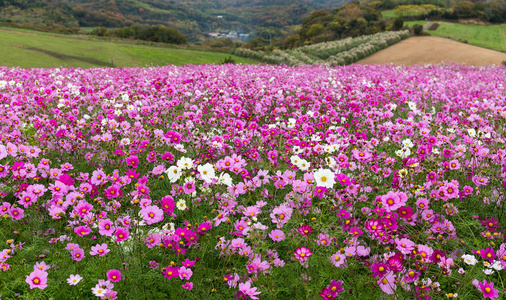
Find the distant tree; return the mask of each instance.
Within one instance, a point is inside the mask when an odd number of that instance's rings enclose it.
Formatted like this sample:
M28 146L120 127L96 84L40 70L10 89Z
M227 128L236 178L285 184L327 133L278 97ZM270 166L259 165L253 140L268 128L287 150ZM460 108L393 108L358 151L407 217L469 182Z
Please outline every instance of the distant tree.
M306 34L309 37L314 37L318 35L324 31L325 27L321 24L312 24Z
M404 21L402 17L399 17L395 19L394 24L394 29L399 30L403 27L404 23Z
M96 35L101 37L108 36L110 35L108 29L104 27L96 27L89 33L92 35Z
M454 10L458 17L461 18L468 18L476 16L474 11L475 7L474 3L473 3L469 1L460 1L455 5L455 9Z
M243 45L243 47L252 50L264 50L265 48L269 43L269 41L263 38L260 37L252 39Z

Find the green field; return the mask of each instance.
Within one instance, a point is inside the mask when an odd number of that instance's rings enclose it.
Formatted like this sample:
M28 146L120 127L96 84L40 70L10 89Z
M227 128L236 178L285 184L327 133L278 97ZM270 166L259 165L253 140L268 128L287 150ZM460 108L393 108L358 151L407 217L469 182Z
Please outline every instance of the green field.
M397 16L395 14L393 9L389 10L381 11L382 16L385 18L396 18Z
M488 25L488 26L464 24L441 22L431 22L441 24L436 31L428 31L431 35L450 38L458 40L465 40L470 44L495 50L506 52L506 24L496 25ZM405 24L411 26L415 24L425 24L425 21L414 21L412 22L405 22Z
M156 45L150 46L126 42L94 40L86 36L81 37L61 35L34 31L5 28L0 28L0 66L38 67L42 68L61 67L79 67L83 68L98 67L137 67L172 64L176 65L189 64L218 64L230 56L226 53L203 51ZM253 60L231 55L234 60L239 63L251 64L259 62Z

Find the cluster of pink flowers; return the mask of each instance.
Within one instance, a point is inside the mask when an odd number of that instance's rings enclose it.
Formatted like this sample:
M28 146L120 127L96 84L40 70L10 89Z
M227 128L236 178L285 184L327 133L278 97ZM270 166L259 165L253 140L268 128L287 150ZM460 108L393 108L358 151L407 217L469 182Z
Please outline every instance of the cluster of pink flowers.
M191 293L206 286L200 280L211 256L218 258L228 267L221 271L225 289L239 299L255 299L275 286L269 279L280 270L303 270L297 280L315 296L333 300L354 284L338 280L350 268L361 271L378 293L410 295L418 299L456 297L457 292L493 299L505 296L498 283L506 266L506 224L502 215L506 185L506 155L504 126L506 115L505 67L426 66L422 67L368 66L328 67L325 66L194 66L139 69L38 69L0 68L0 227L16 229L0 253L0 280L14 272L26 274L27 289L57 289L63 280L47 281L65 271L66 287L104 277L88 292L103 299L115 299L132 269L119 265L100 269L101 275L75 274L38 262L31 273L19 269L23 227L41 221L52 225L45 232L32 233L55 247L65 248L62 258L74 265L120 260L144 251L151 255L139 256L146 268ZM44 252L44 260L52 264L58 254ZM328 274L325 285L312 274ZM201 262L197 251L209 252ZM326 268L329 272L317 272L313 268Z

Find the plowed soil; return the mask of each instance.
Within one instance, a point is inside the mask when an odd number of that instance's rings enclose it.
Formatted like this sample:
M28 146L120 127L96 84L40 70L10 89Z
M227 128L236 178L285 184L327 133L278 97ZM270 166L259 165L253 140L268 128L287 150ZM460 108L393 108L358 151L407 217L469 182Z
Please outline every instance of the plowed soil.
M472 65L479 65L500 64L506 60L506 53L483 48L443 38L430 36L432 37L411 37L357 62L359 64L383 64L416 65L446 63L452 63Z

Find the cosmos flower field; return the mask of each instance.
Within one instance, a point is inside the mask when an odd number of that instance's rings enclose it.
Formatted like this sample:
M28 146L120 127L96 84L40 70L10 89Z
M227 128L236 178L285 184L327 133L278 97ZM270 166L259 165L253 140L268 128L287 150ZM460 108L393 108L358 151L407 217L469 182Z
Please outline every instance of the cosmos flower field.
M391 66L276 66L210 65L124 69L36 69L0 68L0 299L281 299L495 299L505 296L506 257L504 200L506 189L506 106L505 67L471 67L452 65L403 67Z

